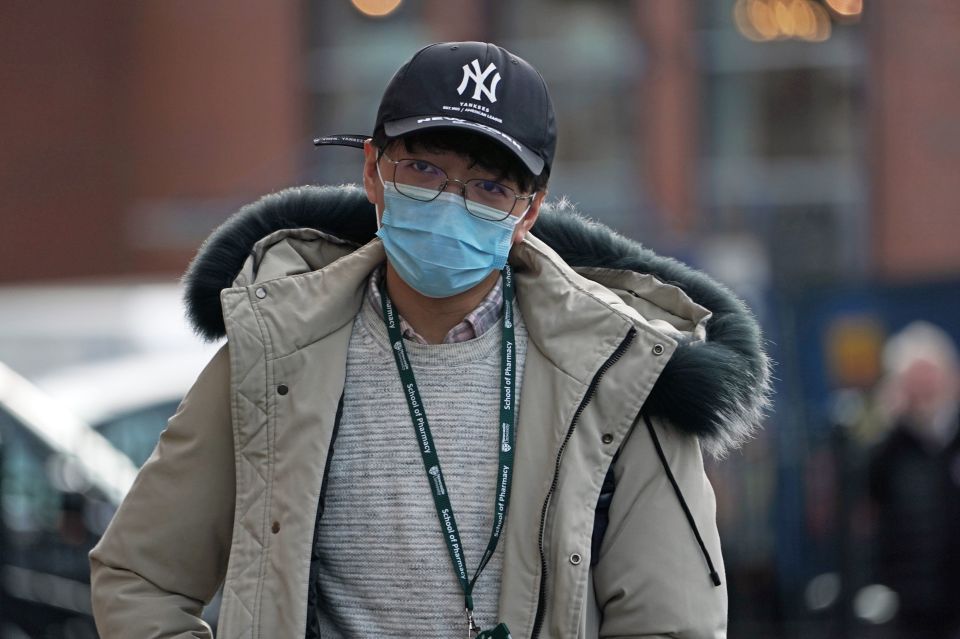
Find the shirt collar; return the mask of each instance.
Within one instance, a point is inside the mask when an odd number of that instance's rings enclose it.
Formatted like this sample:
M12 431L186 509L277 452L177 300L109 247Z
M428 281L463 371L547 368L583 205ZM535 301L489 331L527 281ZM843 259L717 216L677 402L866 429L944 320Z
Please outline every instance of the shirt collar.
M494 286L474 310L467 314L462 321L448 331L444 338L442 343L457 343L480 337L499 320L503 303L502 279L498 278ZM385 268L381 265L371 273L367 287L367 300L379 313L382 303L378 285L382 280ZM401 317L401 333L404 338L422 344L427 344L426 340L421 336Z

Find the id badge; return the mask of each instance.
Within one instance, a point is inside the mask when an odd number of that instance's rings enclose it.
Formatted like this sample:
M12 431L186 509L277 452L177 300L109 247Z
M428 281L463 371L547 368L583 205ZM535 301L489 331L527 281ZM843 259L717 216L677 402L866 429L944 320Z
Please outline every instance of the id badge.
M512 639L512 636L505 623L501 623L495 627L495 628L483 631L477 635L477 639Z

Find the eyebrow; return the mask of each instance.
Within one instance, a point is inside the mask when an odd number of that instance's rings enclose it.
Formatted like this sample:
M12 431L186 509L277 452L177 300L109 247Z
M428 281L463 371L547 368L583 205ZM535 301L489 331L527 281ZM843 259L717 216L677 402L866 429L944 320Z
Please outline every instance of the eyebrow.
M461 155L470 159L469 169L477 168L488 172L494 177L469 178L472 179L485 179L496 182L502 183L518 193L522 193L524 190L516 179L510 177L504 170L488 165L484 164L476 157L458 152L451 149L434 148L421 144L408 144L408 142L401 139L397 139L392 141L387 147L397 144L402 147L406 152L413 153L423 152L432 153Z

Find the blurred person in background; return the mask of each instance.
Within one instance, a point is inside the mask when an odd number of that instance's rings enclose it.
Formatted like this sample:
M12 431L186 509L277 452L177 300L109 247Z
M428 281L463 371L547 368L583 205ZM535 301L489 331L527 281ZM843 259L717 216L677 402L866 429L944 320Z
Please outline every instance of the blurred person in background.
M468 42L430 45L401 67L384 92L372 135L330 136L317 142L363 148L363 187L302 187L271 195L243 209L210 237L187 274L189 312L202 335L229 338L187 396L92 556L95 621L104 637L209 637L199 614L222 582L224 592L218 631L220 637L452 637L653 637L724 638L727 602L712 488L704 472L701 448L718 455L747 438L766 407L769 372L756 321L738 298L703 274L657 255L564 207L543 204L557 140L550 93L536 69L498 45Z
M953 639L960 636L960 588L956 585L960 570L960 363L955 345L946 333L930 323L915 321L889 340L883 352L888 378L882 390L894 426L872 453L869 468L869 492L876 520L875 568L877 580L897 592L900 608L895 622L898 637L917 639Z

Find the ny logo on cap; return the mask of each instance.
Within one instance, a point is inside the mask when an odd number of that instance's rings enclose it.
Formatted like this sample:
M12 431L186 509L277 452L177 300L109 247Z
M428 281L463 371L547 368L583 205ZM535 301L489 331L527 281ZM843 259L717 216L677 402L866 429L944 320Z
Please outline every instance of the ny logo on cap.
M474 58L471 66L466 64L462 66L463 72L463 78L456 92L462 96L468 85L469 80L474 80L475 87L472 99L479 100L482 92L491 103L497 102L496 90L501 78L499 71L492 77L489 87L485 85L485 81L492 72L496 71L496 65L491 62L485 70L481 72L479 60Z

